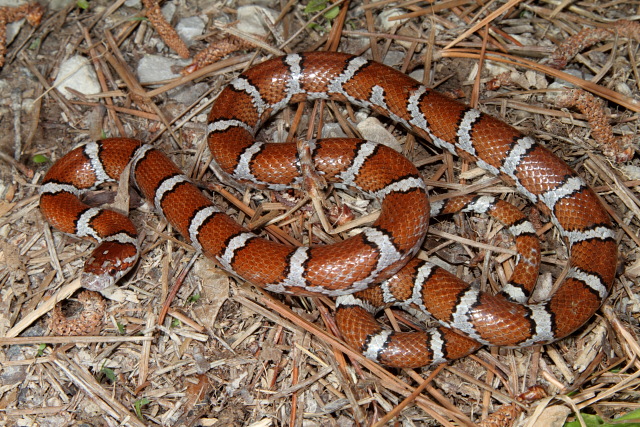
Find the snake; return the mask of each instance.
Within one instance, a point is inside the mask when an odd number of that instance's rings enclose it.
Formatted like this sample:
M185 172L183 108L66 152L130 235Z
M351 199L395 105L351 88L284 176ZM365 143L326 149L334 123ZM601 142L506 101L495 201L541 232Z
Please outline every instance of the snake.
M128 217L116 211L84 204L83 194L107 182L116 182L127 167L138 190L192 246L229 273L274 293L337 296L335 321L346 343L380 364L396 367L426 366L460 358L483 346L522 347L551 343L569 335L588 321L606 299L616 277L617 245L612 221L595 192L558 156L508 124L432 90L399 71L364 57L332 52L308 52L273 58L247 69L220 92L208 116L207 137L214 171L222 182L276 191L309 187L309 172L338 189L353 190L380 202L380 215L372 224L360 227L360 232L331 245L295 246L260 236L242 226L216 205L160 150L134 139L119 137L89 142L70 151L49 169L40 188L40 209L47 221L61 231L99 242L85 263L81 278L84 288L101 291L115 284L135 265L141 252L135 225ZM540 249L534 226L523 215L492 196L467 195L430 203L424 179L410 160L386 145L354 138L315 139L303 142L273 143L256 140L257 131L275 114L291 104L312 100L329 100L348 103L386 117L408 129L412 134L497 176L549 216L570 253L554 292L546 301L530 301L540 261ZM514 274L499 294L486 293L417 255L424 242L431 215L464 210L488 214L500 220L516 240L519 253ZM375 316L378 311L391 305L432 315L438 324L429 330L395 331L381 326Z

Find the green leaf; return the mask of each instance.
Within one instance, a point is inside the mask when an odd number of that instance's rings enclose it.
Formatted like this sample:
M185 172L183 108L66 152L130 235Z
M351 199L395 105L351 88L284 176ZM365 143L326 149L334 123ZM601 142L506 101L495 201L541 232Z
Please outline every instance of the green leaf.
M38 349L36 356L37 357L41 357L45 354L44 353L45 348L46 350L47 344L42 343L44 344L39 344Z
M76 3L79 8L83 10L87 10L89 8L89 4L88 0L77 0L77 2Z
M640 427L640 409L636 409L636 410L630 412L626 414L615 419L614 421L631 420L635 421L637 422L629 423L620 423L625 427Z
M336 6L327 11L323 16L329 21L330 21L336 18L338 15L340 11L340 7Z
M173 318L171 322L171 327L179 327L181 324L180 320L176 318Z
M603 426L604 422L599 416L589 414L581 413L581 415L587 427L594 427ZM564 427L581 427L580 421L576 419L575 421L569 422L564 424Z
M318 24L312 22L307 25L308 27L309 28L319 32L323 32L325 29L324 27Z
M42 41L40 37L35 37L29 45L28 48L30 50L34 50L38 49L41 44L41 40Z
M640 427L640 409L637 409L615 419L610 423L606 423L602 418L596 415L581 413L581 415L587 427L618 427L622 426L627 427ZM564 427L581 427L580 421L576 420L564 424ZM638 422L622 422L627 420L632 420Z
M198 293L194 293L188 298L188 302L191 303L197 303L201 297L202 296Z
M32 159L34 163L38 164L42 163L46 163L50 161L49 160L47 156L40 154L36 154L38 155L34 155Z
M327 7L327 0L311 0L306 6L304 10L304 14L309 14L316 13L321 11Z
M149 399L145 398L141 398L143 399L139 399L134 402L134 409L137 417L142 420L143 418L141 410L142 406L148 405L150 403Z
M126 331L125 327L122 323L118 322L117 323L118 332L122 335L124 335Z
M105 374L106 378L112 382L115 382L117 378L115 373L112 369L105 366L103 366L100 371L104 376Z

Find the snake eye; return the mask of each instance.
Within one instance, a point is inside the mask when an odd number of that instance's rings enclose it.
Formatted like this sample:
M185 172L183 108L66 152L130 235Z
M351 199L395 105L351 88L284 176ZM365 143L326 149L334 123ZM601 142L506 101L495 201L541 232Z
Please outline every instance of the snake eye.
M108 270L108 274L111 276L115 276L117 274L117 270L116 268L112 268Z

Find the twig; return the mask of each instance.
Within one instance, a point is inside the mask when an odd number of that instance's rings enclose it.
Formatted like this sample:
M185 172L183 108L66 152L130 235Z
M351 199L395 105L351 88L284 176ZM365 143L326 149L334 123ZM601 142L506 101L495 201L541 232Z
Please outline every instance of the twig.
M104 389L85 368L78 364L63 353L57 352L52 363L64 372L69 380L73 382L77 387L83 391L92 402L100 407L105 413L114 418L123 425L130 425L134 427L144 427L145 425L129 412L129 410L117 400L112 397L110 392Z

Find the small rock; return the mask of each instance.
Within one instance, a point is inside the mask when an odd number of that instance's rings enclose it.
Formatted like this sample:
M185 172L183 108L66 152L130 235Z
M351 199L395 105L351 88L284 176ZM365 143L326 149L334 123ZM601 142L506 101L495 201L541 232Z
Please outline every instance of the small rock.
M565 90L576 87L568 82L558 81L556 82L552 82L548 87L549 91L545 92L545 99L549 102L555 104L556 100L559 95L563 93L562 91L558 91L557 89Z
M423 68L419 68L417 69L416 69L409 74L410 77L420 82L423 82L424 76L424 70Z
M33 110L36 104L34 99L30 98L25 98L27 99L23 99L21 107L23 111L27 113L31 113Z
M536 89L544 89L548 87L548 82L546 78L540 73L530 70L525 71L525 76L530 86Z
M177 8L175 4L172 2L167 2L162 6L161 11L163 15L168 22L172 22L171 21L175 13Z
M592 74L588 73L586 73L586 74L579 70L573 69L568 69L570 68L562 70L566 73L578 78L585 80L589 80L594 77L593 76ZM556 79L556 81L563 82L565 81L561 79Z
M0 79L0 94L1 94L5 95L0 97L0 105L10 105L12 101L11 102L10 96L6 95L3 94L7 94L11 91L12 87L6 79Z
M171 79L180 77L180 70L191 62L191 60L185 60L177 59L156 55L145 55L140 61L137 68L137 73L141 83L148 83Z
M378 14L377 19L378 23L382 28L386 32L387 32L395 27L404 23L408 20L407 19L395 20L392 21L388 19L390 18L406 14L406 12L401 9L395 8L385 10Z
M238 2L238 6L255 5L266 7L270 7L274 4L273 0L239 0Z
M622 166L621 167L622 171L626 177L630 180L636 180L640 179L640 167L633 165L624 165Z
M553 286L553 278L550 273L546 273L540 274L539 281L532 295L532 299L536 301L545 301L550 297Z
M19 383L25 380L27 374L26 369L26 365L17 365L6 367L0 374L0 384L5 385L11 385ZM10 346L5 355L8 360L13 361L23 360L26 358L22 351L20 346L14 345Z
M518 42L525 46L535 44L533 43L540 45L540 40L533 38L530 34L526 33L524 34L513 34L509 36L512 37ZM543 42L541 45L549 47L550 46Z
M582 72L578 70L574 69L565 69L564 72L570 75L572 75L579 78L584 78ZM561 80L559 81L563 81L565 80Z
M357 110L355 113L355 122L358 123L365 120L371 116L371 115L370 111L364 110Z
M198 83L194 85L184 85L174 90L168 92L169 97L174 101L182 104L189 105L193 103L204 93L209 89L209 85L205 83Z
M78 409L82 411L82 413L86 414L87 416L94 417L100 416L103 412L101 408L91 399L86 399L79 407Z
M141 0L125 0L124 5L127 7L129 7L137 9L141 9L142 7L142 5Z
M631 96L632 92L629 86L626 82L617 82L615 86L615 90L619 93L626 96Z
M27 3L27 1L25 0L0 0L0 7L14 7L22 5Z
M265 15L271 21L269 25L277 20L278 13L271 9L255 5L248 5L246 6L242 6L237 9L237 21L238 19L237 29L246 33L258 35L267 35L269 32L269 27L265 21Z
M50 1L46 4L49 10L58 11L63 10L70 3L76 1L74 0L48 0Z
M347 136L345 132L343 131L341 126L337 123L327 123L323 125L322 134L322 138L346 138Z
M608 58L608 54L594 50L593 50L587 53L590 60L598 64L603 64L607 62Z
M492 76L496 76L501 74L505 72L510 72L511 70L510 68L501 64L497 63L487 62L487 63L483 65L484 69L483 71L489 75Z
M182 18L176 26L176 30L178 34L185 43L189 46L196 42L194 39L202 34L205 28L206 21L197 16Z
M68 87L83 94L88 95L99 93L101 89L97 76L94 69L90 64L88 59L80 55L76 55L64 61L61 65L53 85L68 99L71 99L74 95L65 88Z
M383 60L383 62L385 65L393 67L398 66L402 64L404 60L406 55L403 52L399 51L388 51Z
M5 226L0 227L0 237L7 239L11 228L9 223L4 225ZM7 193L3 190L5 189L0 189L0 196L4 197ZM2 323L0 323L0 329L2 329Z
M6 30L6 45L9 45L15 38L20 31L26 20L25 19L21 19L19 20L11 23L7 25Z

